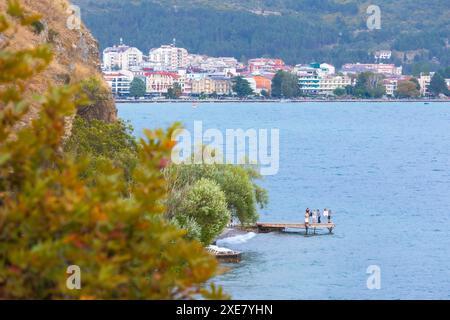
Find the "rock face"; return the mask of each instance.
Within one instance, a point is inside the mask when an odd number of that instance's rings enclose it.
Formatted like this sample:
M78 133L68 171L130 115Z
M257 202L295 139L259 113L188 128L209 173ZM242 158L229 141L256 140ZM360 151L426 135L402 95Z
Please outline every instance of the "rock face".
M80 115L85 118L102 120L110 123L117 119L117 110L112 96L108 87L101 74L98 44L87 28L83 25L77 23L76 14L68 0L21 0L22 5L29 13L37 13L41 15L40 21L42 25L39 32L34 32L23 28L13 35L9 46L12 49L21 49L35 46L46 43L53 47L54 55L53 61L47 70L33 79L33 81L27 84L29 93L44 93L49 84L58 85L75 83L93 77L97 78L108 94L88 108L84 107ZM29 122L36 115L38 110L31 110L30 114L23 122ZM0 0L0 11L4 11L7 5L5 0Z

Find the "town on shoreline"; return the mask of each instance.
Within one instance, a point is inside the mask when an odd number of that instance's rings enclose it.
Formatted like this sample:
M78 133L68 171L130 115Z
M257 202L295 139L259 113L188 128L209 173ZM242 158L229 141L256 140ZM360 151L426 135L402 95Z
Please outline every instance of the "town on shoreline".
M373 102L400 101L448 101L450 94L450 67L434 72L421 72L415 76L403 74L403 67L390 63L393 52L384 50L373 53L374 63L348 63L339 68L327 63L318 63L287 65L283 60L274 58L257 58L242 62L232 57L210 57L205 55L191 54L185 49L177 47L175 41L171 44L152 49L145 55L138 48L125 45L121 39L120 44L107 48L103 52L102 73L118 103L185 102L317 102L329 101L358 102L368 100Z
M169 99L165 98L161 99L145 99L147 98L139 99L122 99L118 98L114 101L118 104L163 104L170 104L174 103L181 104L187 104L191 103L195 105L198 104L215 103L219 104L230 103L299 103L334 103L338 102L347 103L401 103L422 102L426 104L431 103L446 103L450 102L450 99L429 99L425 98L419 99L311 99L309 98L301 99L232 99L234 98L226 99Z

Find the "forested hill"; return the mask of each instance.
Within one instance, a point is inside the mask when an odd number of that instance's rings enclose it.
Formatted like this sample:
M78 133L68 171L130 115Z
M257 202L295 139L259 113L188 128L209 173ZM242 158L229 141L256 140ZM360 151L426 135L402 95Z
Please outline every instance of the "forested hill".
M338 65L346 62L359 61L364 62L373 60L371 53L376 50L391 49L395 54L394 62L407 64L410 68L422 66L434 68L450 65L450 6L448 0L431 0L424 2L413 0L377 0L371 1L349 0L148 0L73 0L82 7L82 18L95 34L103 47L117 43L122 36L127 44L136 46L147 53L150 48L170 43L176 37L177 45L185 47L191 52L219 56L233 56L243 60L260 56L281 57L289 63L304 63L314 61L329 61ZM368 16L365 11L370 3L381 7L381 30L368 30L366 22Z

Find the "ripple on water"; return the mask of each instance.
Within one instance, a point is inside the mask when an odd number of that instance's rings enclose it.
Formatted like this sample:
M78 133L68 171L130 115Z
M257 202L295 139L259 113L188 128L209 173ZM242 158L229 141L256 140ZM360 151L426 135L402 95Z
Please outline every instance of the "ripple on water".
M450 140L448 136L449 103L431 104L425 108L422 103L395 104L385 103L360 105L356 103L292 104L203 104L198 111L181 104L152 104L151 108L144 104L118 104L120 118L131 121L137 134L141 134L145 126L166 127L180 118L188 129L192 129L194 120L199 120L199 110L205 128L280 128L280 170L277 175L265 177L261 184L269 190L270 204L261 214L265 221L301 221L305 207L332 207L337 226L334 235L311 237L295 234L261 234L243 243L232 244L232 249L244 251L242 264L232 266L230 272L215 278L216 282L236 299L450 299L450 232L442 226L450 225L450 219L447 214L450 204L447 192L450 188L450 176L445 168L450 158ZM375 292L366 288L367 268L371 265L379 265L382 273L382 290ZM441 222L440 226L433 225L435 217Z

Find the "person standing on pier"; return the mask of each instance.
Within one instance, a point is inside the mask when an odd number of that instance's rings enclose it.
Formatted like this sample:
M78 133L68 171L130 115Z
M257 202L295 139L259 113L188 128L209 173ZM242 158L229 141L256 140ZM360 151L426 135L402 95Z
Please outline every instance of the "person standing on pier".
M329 213L327 208L325 208L323 212L324 219L327 219L328 217L328 213Z
M328 212L328 223L331 223L331 218L332 212L330 209Z
M312 222L313 224L317 223L317 210L313 210L312 217Z
M320 209L317 209L318 221L319 225L321 222L321 213Z
M305 214L305 225L307 226L309 223L310 214L310 210L311 209L307 208Z

